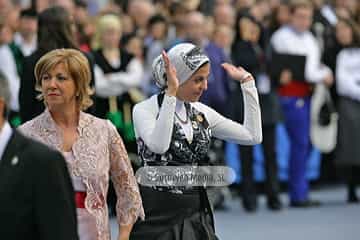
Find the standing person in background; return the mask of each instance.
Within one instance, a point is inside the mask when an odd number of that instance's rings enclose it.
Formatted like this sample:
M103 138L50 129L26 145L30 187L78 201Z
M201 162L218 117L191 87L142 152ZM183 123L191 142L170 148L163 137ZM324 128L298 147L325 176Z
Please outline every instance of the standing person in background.
M315 38L309 30L312 24L313 8L311 3L307 0L293 0L290 5L291 17L289 25L285 25L275 32L271 38L271 46L274 52L282 54L286 54L306 57L305 64L304 75L305 81L296 81L300 79L294 79L291 71L285 69L280 75L278 92L280 96L280 103L284 116L285 125L290 141L289 172L289 185L290 205L293 207L307 207L318 206L319 202L310 199L308 195L309 191L309 184L306 178L306 172L307 160L311 149L310 136L310 107L311 83L323 83L329 86L333 83L333 76L331 70L320 62L321 54Z
M338 17L337 22L335 26L335 32L333 33L334 37L334 44L325 49L323 56L323 60L326 65L330 67L330 68L335 74L337 65L337 57L340 51L346 48L351 48L354 44L354 37L356 37L357 25L353 20L346 18ZM337 103L338 97L336 88L338 84L335 84L330 87L332 98L335 104ZM335 80L336 83L336 77Z
M136 144L132 120L132 106L140 100L135 98L132 95L133 90L140 85L143 69L141 62L131 54L119 47L122 32L121 23L119 17L111 14L103 15L98 21L97 28L94 38L93 47L94 51L92 53L94 57L95 64L95 74L96 78L95 85L95 95L96 93L95 104L96 108L94 114L97 118L110 119L115 126L122 137L127 150L134 157L131 157L132 162L135 162L136 156ZM108 199L109 206L111 211L112 216L115 212L116 197L111 182L110 184Z
M139 99L133 99L130 90L139 86L143 72L143 66L139 59L138 59L119 46L122 33L121 23L119 17L110 13L101 17L98 22L96 32L93 41L93 54L95 62L95 75L96 73L95 90L96 98L95 102L96 106L95 115L101 118L109 118L117 128L122 137L124 138L128 151L132 152L136 152L136 145L132 127L132 106ZM119 113L119 119L110 113Z
M279 3L279 4L274 10L271 15L271 17L269 27L269 32L270 36L281 27L284 25L288 24L290 20L290 11L289 0L280 0Z
M190 12L187 17L188 31L187 36L187 40L196 45L201 47L210 60L211 69L208 81L207 91L201 96L200 101L205 104L209 106L218 112L223 115L228 115L228 111L227 102L230 92L229 87L229 77L225 69L221 65L221 63L230 61L226 57L224 49L223 50L219 45L215 43L206 36L205 27L205 18L203 14L199 12Z
M2 239L54 240L78 240L76 213L74 199L74 193L67 167L64 159L59 152L54 151L42 144L26 138L16 130L12 130L7 120L10 98L9 84L4 76L0 71L0 217L0 234Z
M170 49L168 53L164 52L154 60L153 67L154 77L162 90L160 94L154 95L148 99L136 105L133 112L135 129L138 145L138 150L143 166L209 166L208 153L212 136L225 140L233 141L243 144L256 144L262 141L261 125L261 118L257 92L253 77L243 69L227 63L221 64L233 79L241 82L244 91L245 111L245 117L244 126L224 117L211 108L199 102L199 98L207 88L207 83L210 72L209 59L198 46L188 43L181 43ZM137 222L131 235L131 240L143 239L172 240L178 239L189 240L205 239L210 240L216 239L212 212L205 188L185 186L140 186L146 216L146 220Z
M339 120L338 141L335 160L339 167L342 168L347 184L347 201L350 203L355 203L360 201L356 193L356 187L359 183L360 179L360 149L357 144L360 140L360 54L360 38L358 26L351 19L342 19L340 18L336 28L342 28L341 35L342 43L347 45L338 53L336 60L336 80L337 92L339 96L338 105Z
M149 0L131 0L133 1L129 1L129 3L127 7L127 11L126 11L133 20L135 24L136 33L141 37L145 37L147 33L147 27L149 20L155 13L155 8Z
M215 27L214 32L212 37L212 41L217 45L223 49L225 56L228 59L230 59L231 51L231 47L234 37L234 33L232 29L232 28L227 25L220 25Z
M150 17L147 28L147 34L144 39L145 59L145 70L146 68L144 79L142 84L145 91L147 95L153 95L157 90L155 83L152 78L151 73L151 66L153 59L157 57L161 53L162 49L166 48L167 44L168 26L168 22L166 18L161 15L157 14Z
M267 198L267 205L270 210L280 210L282 206L279 196L279 187L277 171L277 161L275 149L276 147L276 125L279 120L279 105L277 96L270 81L267 71L267 61L265 53L259 42L261 31L261 27L254 17L247 15L239 14L235 26L236 35L232 47L232 62L236 65L244 66L255 78L256 85L258 89L263 121L263 133L264 139L263 143L265 178L265 190ZM244 209L248 212L253 212L257 210L257 197L253 165L254 167L253 146L239 146L241 158L242 194L242 201ZM237 121L243 122L243 111L244 105L242 99L242 92L241 87L238 83L233 90L234 116Z
M349 19L338 17L337 22L334 27L336 31L332 33L332 40L333 44L327 46L323 54L323 60L326 65L336 74L337 62L337 57L340 51L346 48L351 48L353 45L353 34L355 27L354 23ZM332 181L337 180L341 176L337 174L336 167L336 147L332 152L328 153L322 153L321 160L322 158L321 167L321 176L324 181ZM339 97L337 90L337 84L333 84L330 88L330 92L332 100L337 110ZM335 83L337 83L337 79L335 77Z
M69 48L78 49L75 35L76 31L72 16L68 12L67 10L61 7L49 7L38 15L38 24L37 43L38 49L32 54L24 59L23 70L21 75L21 79L19 95L20 115L22 123L30 120L44 111L44 105L36 99L38 92L34 89L35 83L34 68L36 63L40 58L42 56L53 49L64 48ZM93 86L93 75L90 81L92 81L91 86ZM91 68L92 66L89 56L88 58Z
M12 126L16 127L20 125L19 110L19 100L18 100L20 84L20 74L22 70L23 60L23 55L17 45L12 40L9 43L6 38L2 37L6 35L6 31L12 31L6 20L0 15L0 60L1 62L0 67L0 71L5 75L9 82L11 94L11 101L8 107L10 111L8 117L9 121Z
M142 63L144 63L144 47L143 40L135 33L131 33L126 35L125 35L121 38L121 42L120 44L124 49L126 51L133 55Z
M143 219L144 215L141 199L135 177L122 140L116 129L110 122L82 112L92 104L91 96L92 92L89 84L91 76L88 60L81 52L73 49L56 49L44 55L35 66L36 88L40 93L39 98L43 98L46 108L44 112L32 120L27 122L20 127L21 132L30 137L46 144L62 153L68 165L74 188L77 211L79 240L110 240L109 216L106 201L110 176L118 198L116 208L119 227L119 235L118 240L128 240L133 224L139 217Z
M210 74L208 78L207 90L202 95L200 98L200 102L205 104L224 116L229 117L229 109L230 83L231 79L225 69L220 65L224 62L229 62L229 57L228 59L223 48L212 40L209 39L205 30L206 22L207 21L202 13L198 12L190 12L187 17L188 25L188 40L195 44L202 47L210 62ZM211 164L218 165L225 165L225 156L224 152L225 144L221 139L212 140L208 154ZM225 208L225 188L209 188L209 193L211 202L214 203L214 207L219 208Z
M22 52L23 56L28 56L36 50L37 46L37 12L33 9L25 9L20 12L20 16L19 31L14 34L14 41L18 46Z

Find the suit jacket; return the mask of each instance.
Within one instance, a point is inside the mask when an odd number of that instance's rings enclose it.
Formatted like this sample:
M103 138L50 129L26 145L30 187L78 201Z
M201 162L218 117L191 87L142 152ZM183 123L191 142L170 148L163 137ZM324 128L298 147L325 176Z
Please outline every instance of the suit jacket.
M78 240L77 231L77 227L76 210L74 200L74 193L70 177L64 160L61 153L54 151L42 144L29 139L14 131L6 147L0 163L0 238L6 240L16 239L39 240Z
M264 53L257 51L251 43L247 41L241 41L239 40L233 44L232 49L232 59L233 63L237 66L241 66L251 73L255 78L256 84L258 84L257 74L262 73L260 72L266 73L266 59ZM271 91L266 94L259 93L259 98L261 110L262 120L263 125L275 125L281 118L281 113L277 95L273 85L271 85ZM242 91L241 88L241 84L236 81L233 85L233 91L231 97L231 101L233 104L232 115L233 119L241 123L243 122L243 115L244 111Z

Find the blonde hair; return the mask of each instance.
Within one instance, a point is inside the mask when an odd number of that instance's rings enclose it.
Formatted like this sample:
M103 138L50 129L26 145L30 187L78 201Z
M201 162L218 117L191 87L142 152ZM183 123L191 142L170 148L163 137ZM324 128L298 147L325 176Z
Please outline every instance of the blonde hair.
M80 110L85 110L93 104L93 102L90 97L94 93L90 86L91 74L88 60L83 53L77 50L73 49L55 49L42 56L36 64L34 72L36 79L36 84L35 86L36 90L42 92L36 97L40 100L44 99L41 86L41 81L44 74L46 74L57 66L58 64L63 63L68 72L71 76L74 81L76 89L76 98L79 105Z
M122 30L122 26L121 21L119 17L113 14L106 14L102 16L97 20L96 29L96 31L94 35L92 43L92 47L94 50L98 49L102 47L101 38L102 34L103 36L104 31L110 28L115 28L119 30L120 31Z

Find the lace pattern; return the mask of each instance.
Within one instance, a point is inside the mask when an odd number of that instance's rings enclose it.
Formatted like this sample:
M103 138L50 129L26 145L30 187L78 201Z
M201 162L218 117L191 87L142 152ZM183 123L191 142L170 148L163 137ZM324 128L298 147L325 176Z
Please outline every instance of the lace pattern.
M108 240L110 237L108 214L106 199L109 176L113 182L118 199L117 204L117 218L119 225L127 225L135 222L138 217L144 219L144 211L138 187L126 150L122 141L114 126L109 121L100 119L85 113L80 112L79 124L78 129L79 137L72 147L75 159L72 163L68 163L68 168L71 176L80 176L87 190L87 196L85 202L86 209L95 217L96 221L98 236L98 240ZM57 150L61 150L62 137L59 129L55 124L48 110L44 110L46 111L32 120L19 127L20 131L27 136L43 143Z

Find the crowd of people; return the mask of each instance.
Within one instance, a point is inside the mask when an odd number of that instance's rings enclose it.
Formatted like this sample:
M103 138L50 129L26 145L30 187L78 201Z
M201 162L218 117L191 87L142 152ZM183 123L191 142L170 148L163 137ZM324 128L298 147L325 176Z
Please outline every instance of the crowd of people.
M284 124L290 142L288 190L290 206L299 208L319 206L320 202L309 197L309 183L306 177L307 160L312 146L310 134L312 94L316 86L323 85L331 94L338 116L337 146L331 152L322 154L323 162L333 162L345 178L348 190L347 202L359 202L356 192L360 167L360 153L356 143L360 138L360 3L355 0L190 0L181 1L157 0L110 1L95 13L90 11L86 0L34 0L26 6L18 1L0 0L0 107L2 118L0 124L0 164L8 164L0 172L17 165L26 167L29 161L39 161L39 182L25 182L35 187L19 196L12 192L3 192L18 198L41 197L37 191L60 199L52 199L54 206L64 204L54 214L64 215L58 219L59 231L69 228L67 236L58 233L58 239L78 239L71 233L73 220L81 240L109 239L108 215L117 215L120 230L120 239L216 239L211 203L204 188L149 188L137 184L134 174L139 167L150 166L216 165L224 164L224 141L232 141L238 144L241 161L242 182L239 189L244 209L251 213L257 210L257 191L253 173L254 157L252 145L262 143L264 152L265 190L268 208L275 211L282 209L277 168L276 127L280 122ZM39 232L45 239L50 230L41 233L42 225L47 226L46 215L50 210L41 207L33 213L26 212L28 218L38 218ZM15 140L30 147L5 149L7 142ZM49 170L45 158L61 159ZM210 141L211 137L218 138L216 145ZM0 194L0 201L11 200ZM31 230L24 228L23 234L30 234ZM12 234L13 229L9 228L5 234ZM9 215L9 208L1 211Z

